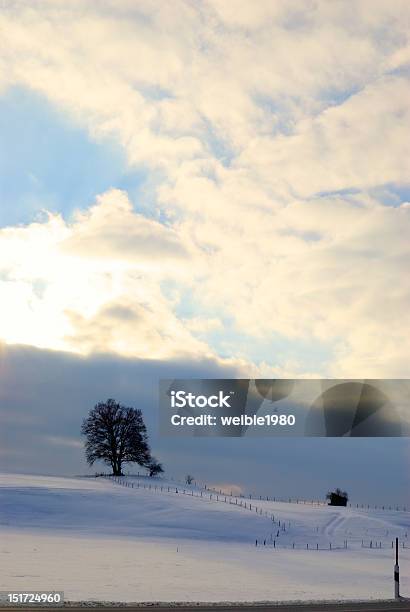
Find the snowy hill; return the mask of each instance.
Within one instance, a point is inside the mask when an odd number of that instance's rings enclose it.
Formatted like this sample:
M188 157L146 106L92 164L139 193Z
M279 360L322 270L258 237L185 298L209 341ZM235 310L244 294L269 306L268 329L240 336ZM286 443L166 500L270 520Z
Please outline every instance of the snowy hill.
M0 554L6 568L3 572L3 588L19 590L36 589L64 590L66 599L75 600L145 601L239 601L391 598L393 591L393 553L390 542L397 536L406 548L401 548L402 591L410 595L410 514L404 512L331 507L244 499L227 496L161 479L123 478L118 482L104 478L73 478L9 475L0 475Z

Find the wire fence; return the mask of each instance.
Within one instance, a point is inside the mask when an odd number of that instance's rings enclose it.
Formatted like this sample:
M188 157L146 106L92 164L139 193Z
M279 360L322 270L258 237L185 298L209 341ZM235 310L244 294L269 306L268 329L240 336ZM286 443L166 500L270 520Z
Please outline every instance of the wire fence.
M258 505L256 499L251 497L236 496L224 492L220 489L210 488L205 485L200 488L197 483L191 488L181 481L174 481L176 485L153 482L151 477L143 475L134 475L137 479L134 483L128 477L121 477L103 473L99 473L95 476L106 478L118 485L132 489L137 489L176 495L184 495L206 501L227 504L243 511L249 512L259 517L269 520L271 533L265 538L255 538L254 543L255 547L266 547L274 549L299 550L337 550L355 548L365 548L371 550L381 550L394 547L394 541L389 539L362 539L361 544L357 537L351 539L347 538L342 541L323 538L316 541L301 541L304 537L292 538L292 522L274 514ZM401 549L410 549L409 543L403 539L401 545ZM271 498L260 496L259 501L275 501ZM407 533L403 536L407 539ZM390 533L386 531L386 536Z
M257 495L250 493L242 493L235 495L233 491L226 491L194 480L192 484L203 490L210 491L221 496L224 495L234 498L253 500L254 502L261 501L306 505L321 507L326 507L330 505L327 501L321 500L286 497L263 495ZM348 502L347 507L368 510L407 512L408 510L407 505L389 504L381 504L375 505L363 503L352 503ZM142 474L138 471L137 474L126 474L127 477L137 477L143 479L153 479L147 474ZM109 473L102 473L97 473L92 477L97 477L118 478ZM183 481L169 476L167 480L177 483L180 485L187 484Z
M124 479L125 478L103 474L98 474L98 476L108 478L113 482L127 488L148 490L179 495L185 495L211 501L229 504L243 510L245 510L266 518L275 523L275 515L259 507L255 504L233 496L221 494L209 489L189 488L182 486L163 485L141 482L138 480L134 483ZM277 524L281 525L280 519Z

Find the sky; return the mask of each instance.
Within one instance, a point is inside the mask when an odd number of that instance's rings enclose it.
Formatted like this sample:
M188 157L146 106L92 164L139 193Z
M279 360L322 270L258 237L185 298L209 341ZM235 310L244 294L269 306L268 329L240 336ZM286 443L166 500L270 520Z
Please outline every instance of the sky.
M78 423L91 406L107 394L122 401L141 402L155 440L156 384L160 372L172 375L264 377L409 378L410 341L409 233L410 229L409 140L410 6L406 0L323 1L177 0L163 2L120 0L40 0L36 2L5 0L0 11L0 97L0 305L2 449L0 459L8 470L85 471ZM299 440L298 445L269 440L258 449L248 441L203 442L207 463L193 447L156 441L171 470L184 472L187 460L200 477L213 479L227 457L224 478L245 487L264 487L273 459L286 467L277 484L285 490L304 488L307 477L299 472L308 455L318 495L334 472L347 486L371 497L380 472L403 469L410 456L408 441ZM400 476L385 484L385 496L406 497ZM42 371L42 394L35 395L37 367ZM149 380L150 394L141 399L143 380ZM350 467L341 468L347 454Z

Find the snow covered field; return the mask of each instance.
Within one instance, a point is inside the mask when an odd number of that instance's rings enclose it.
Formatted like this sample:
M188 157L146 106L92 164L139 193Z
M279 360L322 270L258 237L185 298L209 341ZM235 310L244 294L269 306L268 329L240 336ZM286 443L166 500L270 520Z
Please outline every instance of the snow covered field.
M400 551L401 584L403 595L410 595L410 513L307 505L243 500L212 496L194 487L182 487L161 479L128 478L135 488L122 486L107 479L25 476L0 474L0 541L1 589L26 590L63 590L68 600L151 601L240 601L392 598L393 589L393 553L390 543L396 535L407 547ZM193 495L182 494L182 489L192 491Z

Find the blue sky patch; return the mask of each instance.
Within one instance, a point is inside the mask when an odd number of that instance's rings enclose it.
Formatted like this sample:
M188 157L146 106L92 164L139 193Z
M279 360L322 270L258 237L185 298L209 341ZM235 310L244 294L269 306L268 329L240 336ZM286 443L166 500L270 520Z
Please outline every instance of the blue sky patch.
M125 154L120 145L109 139L99 142L93 141L84 129L76 125L40 95L22 87L16 87L9 90L0 100L0 130L2 134L2 145L0 149L0 197L1 201L0 226L25 224L35 220L43 209L60 213L68 220L74 210L88 208L95 200L95 196L111 188L126 189L134 202L138 202L146 191L148 178L146 169L137 170L129 168ZM150 190L154 194L154 188L151 184ZM153 194L149 204L153 204Z

